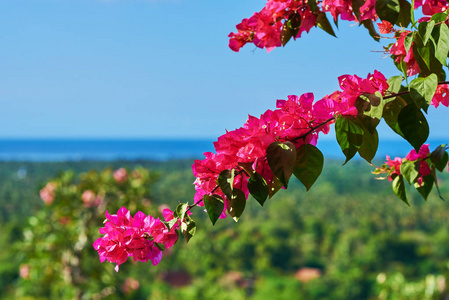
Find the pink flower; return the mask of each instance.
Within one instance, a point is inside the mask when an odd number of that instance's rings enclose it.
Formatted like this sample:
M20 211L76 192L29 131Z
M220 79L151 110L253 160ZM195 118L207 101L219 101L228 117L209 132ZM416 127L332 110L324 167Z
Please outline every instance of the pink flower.
M102 200L102 198L96 195L93 191L89 190L85 190L82 195L82 199L84 207L99 206Z
M437 85L437 89L432 100L431 104L435 106L436 109L440 104L441 104L447 107L449 107L449 87L447 84Z
M135 278L127 277L125 281L123 285L122 284L122 289L125 294L128 294L138 289L140 285L138 280L134 279Z
M44 202L46 205L50 205L53 203L55 195L54 193L57 186L56 183L52 182L48 182L46 186L42 189L40 191L40 197Z
M389 180L392 181L393 179L393 175L401 175L400 167L402 163L402 158L398 157L397 157L393 160L392 161L388 155L386 157L387 160L386 163L391 169Z
M101 263L106 260L117 264L115 270L118 271L119 265L125 262L129 256L133 257L134 261L138 260L144 262L151 260L153 265L157 265L161 260L162 256L162 251L157 247L155 243L163 244L167 248L172 247L178 238L174 227L169 231L161 221L141 212L137 212L133 218L130 213L126 208L122 207L115 215L111 215L106 211L107 220L104 227L99 230L104 236L96 240L93 245L94 249L98 251Z
M113 176L116 182L120 184L121 184L128 180L128 176L127 172L125 168L121 168L117 170L113 173Z
M396 63L401 63L401 60L405 62L407 66L407 76L412 76L418 74L420 70L419 66L414 57L412 49L413 43L411 47L407 53L404 45L405 37L411 32L406 30L398 34L397 32L396 35L397 41L392 45L389 51Z
M20 277L21 277L26 280L29 280L31 276L30 275L30 266L27 264L23 264L19 266L21 267L20 268L19 273Z
M392 32L393 32L393 28L391 23L385 20L384 19L381 23L377 23L379 30L381 34L388 34Z

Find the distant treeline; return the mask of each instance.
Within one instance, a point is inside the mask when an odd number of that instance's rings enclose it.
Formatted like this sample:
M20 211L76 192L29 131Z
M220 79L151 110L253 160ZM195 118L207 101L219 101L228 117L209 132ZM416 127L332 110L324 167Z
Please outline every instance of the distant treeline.
M410 208L393 195L390 182L379 181L370 173L374 168L360 161L351 162L342 167L340 161L326 161L323 173L309 193L298 183L292 183L288 190L280 192L262 207L253 199L248 200L247 208L237 224L230 218L219 221L214 228L201 208L194 210L193 217L197 223L197 233L187 245L182 239L156 268L149 263L136 265L122 264L118 277L139 279L139 288L131 294L109 295L108 300L125 296L129 299L381 299L444 299L446 290L436 285L430 298L426 298L426 276L433 275L446 283L449 260L449 203L440 200L434 191L426 203L415 190L410 189ZM173 208L180 202L193 201L194 191L190 160L161 162L139 161L39 163L33 162L0 162L0 248L0 298L17 298L16 290L20 281L19 268L23 259L15 245L22 239L22 230L28 225L28 219L44 207L38 192L49 180L60 172L70 169L78 173L94 169L129 167L141 166L157 172L158 176L153 188L152 205L167 205ZM445 173L440 179L441 194L449 200L449 177Z

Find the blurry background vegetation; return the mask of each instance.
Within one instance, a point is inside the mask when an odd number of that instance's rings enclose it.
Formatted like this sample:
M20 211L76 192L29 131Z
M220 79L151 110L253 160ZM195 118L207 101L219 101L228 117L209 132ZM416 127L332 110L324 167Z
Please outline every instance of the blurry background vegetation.
M197 224L197 233L187 245L181 238L171 251L165 252L161 263L155 267L148 263L135 264L130 260L121 266L117 274L113 264L100 262L92 244L99 235L98 230L104 217L104 211L83 205L82 192L100 185L109 200L106 207L111 213L126 202L148 214L159 215L162 204L174 209L179 202L192 201L194 193L191 160L174 160L163 162L139 161L38 163L34 162L0 162L0 299L290 299L447 299L447 284L449 277L449 204L440 200L434 190L426 203L416 191L409 190L411 207L407 206L393 195L389 181L376 181L371 173L373 168L359 161L353 161L342 167L339 161L326 161L323 173L309 193L297 181L265 203L263 208L253 199L249 198L246 210L237 224L230 218L221 220L213 227L201 208L194 209L193 217ZM125 186L111 182L112 171L122 167L128 168L129 175L138 166L145 179ZM56 197L60 201L46 207L39 197L39 192L50 180L66 187L64 194ZM449 200L449 175L445 173L439 177L442 196ZM68 225L58 219L63 214L72 215L74 220Z

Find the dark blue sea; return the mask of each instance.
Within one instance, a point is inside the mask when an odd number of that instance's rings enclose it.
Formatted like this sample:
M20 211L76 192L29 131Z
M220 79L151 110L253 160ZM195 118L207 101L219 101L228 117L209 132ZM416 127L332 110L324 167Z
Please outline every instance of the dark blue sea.
M148 139L27 139L0 139L0 161L61 161L100 160L104 161L119 160L155 160L184 159L203 159L203 153L209 151L213 152L213 140ZM405 141L386 140L380 142L376 158L383 160L388 153L391 157L404 156L413 148ZM336 141L332 140L320 140L317 145L326 158L345 159ZM444 140L429 140L431 150L441 144L445 144L449 142Z

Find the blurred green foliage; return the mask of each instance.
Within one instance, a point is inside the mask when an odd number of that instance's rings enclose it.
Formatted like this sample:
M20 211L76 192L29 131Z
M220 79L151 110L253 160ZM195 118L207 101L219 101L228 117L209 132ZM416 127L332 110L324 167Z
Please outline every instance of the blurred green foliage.
M230 218L219 220L213 228L202 208L195 208L192 215L197 224L197 233L187 245L182 238L169 252L165 252L161 263L155 267L148 263L135 264L128 260L116 274L111 263L101 264L92 246L104 219L104 209L99 206L85 207L81 197L85 190L90 190L106 199L108 211L114 212L122 205L127 204L129 209L158 216L160 205L167 204L173 209L180 202L192 201L194 192L189 161L147 162L116 162L21 163L0 163L0 201L2 205L0 240L0 298L13 299L286 299L444 299L449 259L449 229L447 225L449 205L433 193L425 203L416 191L409 190L411 207L406 206L392 194L390 183L376 181L370 173L373 168L357 160L341 168L341 162L326 161L323 174L308 193L300 184L292 181L288 191L281 191L262 207L253 199L248 200L247 207L238 224ZM111 171L123 166L130 170L141 165L147 179L137 184L120 185L113 179ZM38 193L49 181L54 181L63 188L50 206L45 206ZM443 197L449 198L449 176L442 174L440 184ZM19 277L19 269L25 265L29 267L29 276ZM429 298L419 295L428 295L433 281L435 289ZM59 219L61 215L69 217L72 221L68 223ZM91 169L102 170L109 166L110 170L85 172Z

